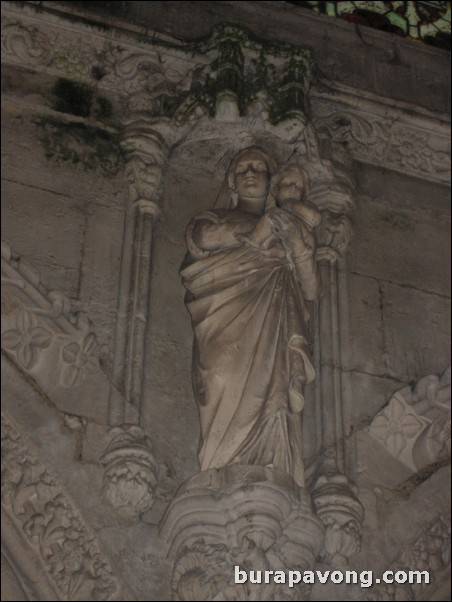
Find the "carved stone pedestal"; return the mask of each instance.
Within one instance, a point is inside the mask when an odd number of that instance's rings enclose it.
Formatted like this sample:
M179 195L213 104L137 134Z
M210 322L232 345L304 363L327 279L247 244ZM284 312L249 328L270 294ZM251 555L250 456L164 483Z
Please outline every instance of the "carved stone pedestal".
M175 560L172 586L175 600L275 600L306 599L309 592L305 584L289 588L287 584L275 584L272 577L264 584L264 571L311 570L323 545L324 534L321 522L313 512L307 491L298 487L289 475L267 467L234 465L220 469L213 469L202 472L183 484L169 507L161 525L161 537L169 546L169 556ZM234 566L248 573L247 582L240 584L234 584ZM250 583L250 571L261 571L262 583Z

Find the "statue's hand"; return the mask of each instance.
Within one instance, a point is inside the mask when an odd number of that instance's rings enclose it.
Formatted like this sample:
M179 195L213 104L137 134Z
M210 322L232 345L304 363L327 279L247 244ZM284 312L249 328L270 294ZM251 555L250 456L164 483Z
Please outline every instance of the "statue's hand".
M279 209L273 212L268 216L273 225L273 231L283 243L290 244L290 242L296 239L302 239L299 227L296 222L296 218L285 211Z
M253 244L250 238L250 237L245 234L243 234L235 232L234 234L234 238L239 242L243 244L246 244L252 246L257 246Z

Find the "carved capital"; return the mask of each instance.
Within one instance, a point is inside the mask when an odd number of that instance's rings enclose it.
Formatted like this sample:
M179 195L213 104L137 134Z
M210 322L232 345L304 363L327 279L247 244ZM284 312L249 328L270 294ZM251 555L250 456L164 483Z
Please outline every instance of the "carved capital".
M143 430L138 425L122 425L124 426L111 428L111 440L105 452L101 458L101 462L105 465L105 471L103 479L102 490L103 497L122 514L128 516L140 515L150 509L155 501L154 492L157 482L158 467L145 439Z
M138 115L126 124L122 147L126 153L127 161L125 170L129 183L129 202L134 205L138 203L140 210L144 208L146 213L150 207L155 206L161 191L162 175L169 151L168 143L155 124L150 120ZM156 213L155 209L151 209L151 213Z
M160 527L161 538L169 545L169 556L175 560L172 584L175 600L235 599L248 600L254 599L277 600L289 592L281 592L281 586L273 584L233 584L234 565L238 565L245 570L306 570L313 567L323 543L323 530L320 520L313 514L306 490L298 488L293 480L286 474L270 468L233 465L227 468L209 470L196 475L181 487L169 507ZM290 592L291 596L306 595L306 591Z
M351 227L351 223L348 217L344 215L336 214L327 210L322 212L322 221L317 231L317 241L318 245L316 255L316 259L319 261L325 260L331 263L335 262L344 254L350 239L352 231Z

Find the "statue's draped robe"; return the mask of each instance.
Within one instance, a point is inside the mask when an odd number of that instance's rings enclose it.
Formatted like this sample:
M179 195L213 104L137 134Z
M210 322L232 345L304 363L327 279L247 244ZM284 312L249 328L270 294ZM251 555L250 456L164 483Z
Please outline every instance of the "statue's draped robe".
M180 271L187 291L186 304L191 316L195 337L193 355L193 386L200 413L201 431L199 458L202 470L221 467L233 463L272 466L292 475L300 486L304 486L302 452L302 429L301 414L304 404L303 387L315 377L309 356L307 323L308 314L299 283L285 258L263 258L257 249L243 245L206 254Z

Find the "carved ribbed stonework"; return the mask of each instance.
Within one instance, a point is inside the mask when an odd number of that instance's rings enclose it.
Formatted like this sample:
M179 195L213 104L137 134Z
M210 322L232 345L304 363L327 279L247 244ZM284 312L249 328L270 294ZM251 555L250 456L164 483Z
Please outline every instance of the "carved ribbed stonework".
M43 566L48 579L55 589L55 595L62 600L110 600L121 599L121 591L120 584L92 529L86 524L75 504L62 487L54 471L45 463L40 460L36 448L20 431L13 418L2 412L2 509L17 531L26 541L33 551L35 556Z

